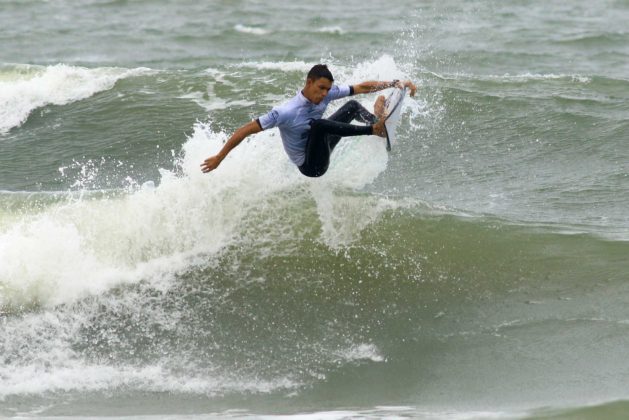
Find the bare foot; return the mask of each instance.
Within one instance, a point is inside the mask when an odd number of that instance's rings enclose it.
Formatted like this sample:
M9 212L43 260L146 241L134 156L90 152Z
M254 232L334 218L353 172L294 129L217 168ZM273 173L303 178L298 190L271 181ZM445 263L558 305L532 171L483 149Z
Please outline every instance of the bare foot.
M372 126L373 134L382 137L386 137L386 129L384 125L385 115L385 97L381 94L376 100L374 107L374 113L377 118L377 122Z
M378 119L379 120L384 118L385 108L385 98L382 94L376 99L376 101L374 105L374 111L375 115Z
M384 123L384 119L380 118L374 125L372 125L373 134L378 136L381 137L385 137L387 136L386 129Z

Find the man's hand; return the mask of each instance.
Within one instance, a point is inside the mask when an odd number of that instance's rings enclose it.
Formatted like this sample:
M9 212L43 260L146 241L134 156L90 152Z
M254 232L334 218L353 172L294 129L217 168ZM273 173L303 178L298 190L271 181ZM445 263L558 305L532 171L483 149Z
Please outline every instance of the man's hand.
M249 135L263 131L257 120L253 120L236 130L236 131L225 144L219 153L204 160L204 162L200 165L203 173L207 173L217 168L230 151Z
M222 159L219 155L215 155L206 159L201 166L202 171L203 173L207 173L217 168L222 161Z
M409 80L405 80L407 81L398 81L397 86L397 87L402 88L404 88L405 87L410 89L410 95L411 97L415 96L416 91L417 89L415 85Z

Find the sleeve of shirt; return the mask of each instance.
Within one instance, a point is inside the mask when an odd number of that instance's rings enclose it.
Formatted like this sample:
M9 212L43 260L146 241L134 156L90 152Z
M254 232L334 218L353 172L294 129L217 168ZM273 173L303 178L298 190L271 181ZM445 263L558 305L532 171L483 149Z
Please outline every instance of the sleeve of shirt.
M280 120L280 114L278 108L273 108L270 112L258 118L257 120L262 130L265 130L279 126Z
M329 100L334 100L343 98L349 96L353 93L353 90L351 86L347 85L333 85L328 94Z

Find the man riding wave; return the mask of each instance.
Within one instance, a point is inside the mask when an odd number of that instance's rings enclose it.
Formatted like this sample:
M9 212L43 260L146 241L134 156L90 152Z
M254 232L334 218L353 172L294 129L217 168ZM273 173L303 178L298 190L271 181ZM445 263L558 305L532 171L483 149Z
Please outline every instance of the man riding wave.
M324 174L328 169L331 153L342 137L364 135L386 136L384 108L384 96L379 96L374 105L375 116L355 100L349 101L327 119L322 118L327 106L331 101L358 94L371 93L393 87L409 87L411 96L417 91L415 86L411 81L400 82L396 80L390 82L376 81L366 81L353 86L345 85L334 85L334 78L326 65L317 64L309 71L304 88L287 102L275 107L268 113L248 123L236 130L217 154L206 159L200 166L205 174L217 168L230 151L250 135L275 127L279 128L284 148L289 158L305 176L318 177ZM369 125L350 124L353 119Z

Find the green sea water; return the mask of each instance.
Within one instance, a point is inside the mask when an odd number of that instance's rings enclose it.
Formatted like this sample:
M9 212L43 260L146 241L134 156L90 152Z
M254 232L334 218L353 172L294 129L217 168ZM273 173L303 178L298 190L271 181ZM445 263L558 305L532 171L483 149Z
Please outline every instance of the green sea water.
M626 355L629 320L629 76L629 4L625 1L524 2L506 1L347 2L235 1L0 1L0 416L36 417L267 418L622 418L629 400ZM352 84L367 80L412 79L418 86L417 96L405 100L393 150L387 153L381 140L372 136L344 139L332 156L330 171L321 179L305 179L285 156L277 130L262 131L237 147L214 173L202 174L199 164L218 150L235 129L292 97L302 87L307 69L320 61L329 65L338 83ZM356 98L371 109L375 94Z

